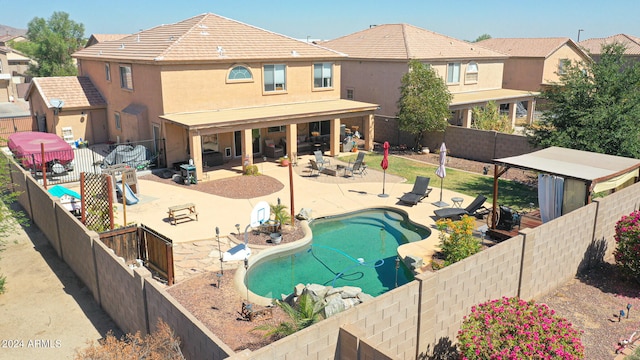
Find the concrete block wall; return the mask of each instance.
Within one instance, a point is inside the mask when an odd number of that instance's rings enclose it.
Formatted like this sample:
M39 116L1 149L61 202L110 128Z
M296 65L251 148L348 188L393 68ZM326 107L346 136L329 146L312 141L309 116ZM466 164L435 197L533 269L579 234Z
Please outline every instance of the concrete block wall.
M151 273L145 268L131 269L122 261L105 245L99 240L93 242L96 271L99 278L98 282L101 306L118 324L125 333L135 333L139 330L142 335L148 334L148 324L143 291L143 280L151 277Z
M419 347L420 353L425 352L435 344L444 340L455 342L456 335L461 325L463 316L467 315L473 305L504 296L516 296L518 288L522 250L522 237L516 237L485 250L480 253L444 268L434 273L423 273L417 277L423 281L421 297L419 340Z
M31 220L38 226L54 248L60 257L61 255L61 251L55 209L55 202L54 198L50 196L48 192L41 187L32 177L28 177L26 183L31 204L32 214Z
M158 319L161 319L170 326L181 341L181 347L186 359L224 359L234 354L233 350L225 344L203 324L181 305L169 294L165 291L164 286L159 284L149 276L144 279L144 294L146 302L150 332L153 332L157 327Z
M57 225L60 241L60 250L62 254L61 258L69 265L74 272L90 290L93 295L95 300L100 304L100 292L98 286L98 275L96 271L94 256L93 243L99 239L98 234L93 231L88 231L81 222L77 220L74 216L70 216L69 211L64 208L60 204L56 204L55 209L57 221Z
M29 194L26 182L30 176L29 172L26 171L14 161L9 161L10 175L14 191L21 192L17 200L24 209L28 217L32 218L31 204L29 198Z
M495 149L494 158L501 158L522 155L538 150L538 148L533 147L524 136L511 134L501 133L497 132L495 138L496 144Z
M599 198L594 201L598 206L597 213L597 220L594 233L594 240L606 243L605 259L613 259L613 252L616 246L614 238L615 232L615 225L623 215L627 215L636 210L640 209L640 184L635 184L632 186L628 187L609 195L604 198Z

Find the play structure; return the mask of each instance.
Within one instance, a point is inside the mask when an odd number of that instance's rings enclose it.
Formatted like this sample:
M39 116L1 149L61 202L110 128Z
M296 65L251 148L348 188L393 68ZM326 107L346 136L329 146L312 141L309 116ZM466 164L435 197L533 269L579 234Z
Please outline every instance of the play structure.
M119 164L110 166L102 170L102 173L112 177L112 183L115 187L111 190L127 205L136 205L139 201L139 186L138 184L136 170L125 164Z
M59 198L61 203L68 211L72 212L76 216L80 215L81 205L81 195L75 191L71 190L60 185L56 185L47 190L51 195Z

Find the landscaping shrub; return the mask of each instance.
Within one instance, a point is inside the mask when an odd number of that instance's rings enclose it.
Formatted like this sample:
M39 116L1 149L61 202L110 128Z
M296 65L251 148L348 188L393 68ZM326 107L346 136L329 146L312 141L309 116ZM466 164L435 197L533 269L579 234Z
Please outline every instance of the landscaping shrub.
M260 175L260 173L257 165L250 165L246 167L244 175L255 176Z
M630 214L622 217L616 224L615 229L615 235L616 247L614 254L616 264L622 268L625 274L634 278L640 281L640 211L636 210Z
M459 351L463 359L582 359L584 355L584 348L580 338L582 331L574 328L566 319L556 316L554 311L543 304L537 304L533 301L528 302L515 297L503 297L472 307L470 315L464 317L462 326L457 335Z
M436 226L440 232L439 238L441 242L440 244L441 254L444 260L444 267L452 264L477 253L481 250L481 245L479 240L473 236L473 232L475 224L475 218L464 215L460 221L453 221L450 219L441 219L436 222Z

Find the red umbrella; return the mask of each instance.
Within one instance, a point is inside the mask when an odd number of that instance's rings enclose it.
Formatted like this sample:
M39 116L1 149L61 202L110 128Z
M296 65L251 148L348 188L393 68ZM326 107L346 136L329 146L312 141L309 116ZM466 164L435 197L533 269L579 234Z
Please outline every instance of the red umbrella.
M390 145L389 145L388 141L385 141L383 145L384 152L383 154L383 158L380 164L384 172L383 173L383 190L382 194L379 194L380 197L385 197L389 196L385 194L386 171L388 167L388 161L389 149Z

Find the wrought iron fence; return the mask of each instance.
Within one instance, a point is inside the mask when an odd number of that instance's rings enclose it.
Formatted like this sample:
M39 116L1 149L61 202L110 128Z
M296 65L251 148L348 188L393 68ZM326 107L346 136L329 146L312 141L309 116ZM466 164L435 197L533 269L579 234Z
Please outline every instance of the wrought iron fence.
M116 144L114 143L99 144L87 146L79 142L72 150L54 151L47 151L45 144L44 153L44 163L42 154L32 154L16 159L26 169L41 183L43 183L43 163L47 184L59 184L79 181L81 172L100 174L102 170L114 165L124 164L139 171L160 167L165 162L162 157L164 146L164 138L157 141L149 140Z

